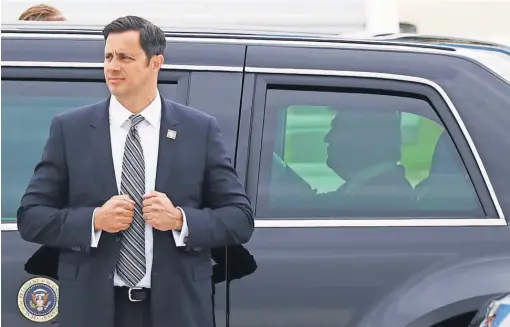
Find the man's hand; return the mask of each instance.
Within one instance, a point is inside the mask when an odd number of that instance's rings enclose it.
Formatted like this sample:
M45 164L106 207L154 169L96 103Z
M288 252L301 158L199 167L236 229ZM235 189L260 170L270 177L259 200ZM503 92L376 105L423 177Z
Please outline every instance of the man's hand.
M157 230L164 231L175 230L180 231L183 224L183 219L181 211L175 207L165 194L153 190L144 196L145 200L143 202L143 214L147 223Z
M96 210L94 221L94 227L96 231L101 230L111 233L113 233L125 230L129 227L133 219L135 202L127 195L117 195L108 200L104 205Z

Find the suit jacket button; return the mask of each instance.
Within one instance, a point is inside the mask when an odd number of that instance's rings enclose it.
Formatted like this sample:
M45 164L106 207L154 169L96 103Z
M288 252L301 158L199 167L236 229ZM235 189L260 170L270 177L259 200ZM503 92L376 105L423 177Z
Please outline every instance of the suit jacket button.
M112 279L114 276L114 274L110 273L108 276L109 279Z
M81 246L72 246L72 250L75 251L81 251Z

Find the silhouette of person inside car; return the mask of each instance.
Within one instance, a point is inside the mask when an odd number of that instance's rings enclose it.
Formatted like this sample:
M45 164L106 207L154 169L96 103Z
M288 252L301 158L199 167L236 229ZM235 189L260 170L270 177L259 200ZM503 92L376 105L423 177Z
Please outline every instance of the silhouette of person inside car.
M325 193L318 193L288 166L281 162L276 169L271 190L271 205L277 210L284 210L287 216L290 211L298 216L305 215L310 216L320 210L322 215L330 212L332 216L338 216L339 210L346 215L385 216L404 211L416 203L416 196L412 186L406 178L405 168L400 164L401 156L401 118L399 112L386 110L370 113L347 109L340 109L336 114L332 122L331 127L324 140L327 146L327 166L345 182L335 190Z

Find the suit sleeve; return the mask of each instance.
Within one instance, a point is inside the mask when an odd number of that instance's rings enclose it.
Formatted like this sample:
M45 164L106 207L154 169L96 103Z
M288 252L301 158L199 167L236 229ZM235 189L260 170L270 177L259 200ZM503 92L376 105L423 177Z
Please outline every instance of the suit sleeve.
M219 127L215 119L210 118L207 145L206 164L203 187L204 209L185 207L181 208L186 213L188 229L187 247L203 247L208 248L239 244L243 244L249 241L254 230L254 221L251 206L243 187L233 166L223 141Z
M93 214L95 208L89 207L72 208L66 207L68 194L68 172L65 155L65 150L62 126L57 117L52 120L49 136L43 150L42 156L35 169L17 212L17 221L19 233L24 240L31 242L59 248L68 248L84 250L89 250L91 245L91 234L90 230Z

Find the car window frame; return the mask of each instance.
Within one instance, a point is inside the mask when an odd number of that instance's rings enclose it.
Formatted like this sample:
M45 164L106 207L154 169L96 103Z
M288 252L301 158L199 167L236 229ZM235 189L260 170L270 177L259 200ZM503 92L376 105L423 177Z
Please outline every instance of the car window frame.
M486 214L486 218L439 218L413 217L409 219L389 219L381 221L380 219L358 219L354 220L340 217L333 217L327 220L319 218L310 217L311 224L329 226L343 225L384 226L402 226L427 225L431 226L446 225L506 225L502 210L484 166L465 126L459 113L442 88L432 81L411 76L348 71L311 70L263 68L258 67L247 67L246 83L244 89L243 100L252 99L249 103L243 101L242 111L248 118L244 117L245 125L249 122L251 129L251 142L248 150L249 164L245 172L247 189L256 214L257 210L257 195L259 183L264 123L266 117L266 96L268 87L283 86L299 87L350 88L364 89L369 88L381 88L390 92L400 91L421 94L432 100L437 115L442 122L453 141L472 180L473 185ZM292 226L306 224L302 219L294 219L289 217L284 219L276 219L268 218L258 219L258 226Z
M105 83L103 68L92 64L88 68L85 64L83 67L65 67L63 64L62 67L42 67L38 66L37 62L32 62L33 66L28 65L21 67L2 67L2 81L6 80L21 81L25 80L30 81L52 81L71 82L75 81L84 82L94 82ZM187 103L188 97L188 90L191 71L174 71L162 70L159 74L158 84L177 84L177 101L180 103Z
M6 67L2 69L2 81L27 82L50 82L71 83L75 82L84 83L92 83L105 84L103 69L95 66L78 68L62 67L38 67L35 62L33 67L28 66L22 67ZM188 90L191 71L161 71L159 78L159 85L177 84L177 88L175 101L180 103L187 104L188 100ZM0 214L0 222L3 230L12 224L16 225L16 219L10 219L15 217L4 217ZM43 135L45 138L47 135Z

